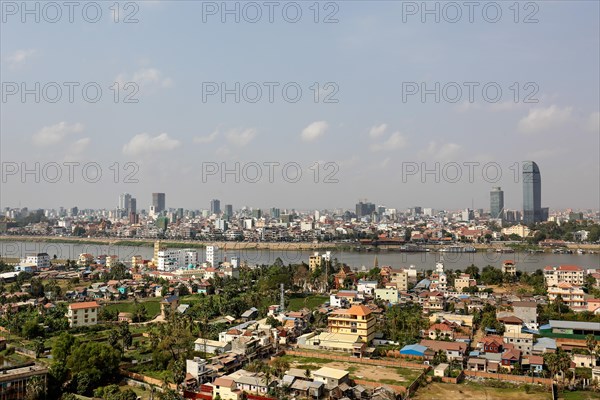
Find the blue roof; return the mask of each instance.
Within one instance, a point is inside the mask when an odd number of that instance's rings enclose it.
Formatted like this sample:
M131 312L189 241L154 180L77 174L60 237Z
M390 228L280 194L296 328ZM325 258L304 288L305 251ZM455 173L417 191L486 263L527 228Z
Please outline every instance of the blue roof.
M403 347L400 351L401 354L423 355L424 353L427 349L427 347L422 345L417 344L413 344L411 345L407 345Z
M475 351L471 351L469 354L470 357L475 357L479 356L480 352L477 350L473 350Z
M547 330L552 328L553 327L549 324L544 325L540 326L540 330Z

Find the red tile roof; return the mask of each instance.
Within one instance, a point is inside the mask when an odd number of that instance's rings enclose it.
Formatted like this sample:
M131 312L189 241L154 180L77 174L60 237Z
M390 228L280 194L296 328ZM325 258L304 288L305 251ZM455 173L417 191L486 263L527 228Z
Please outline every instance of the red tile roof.
M73 303L69 305L69 308L73 310L78 309L94 308L98 308L101 306L95 301L91 301L93 302L87 302Z

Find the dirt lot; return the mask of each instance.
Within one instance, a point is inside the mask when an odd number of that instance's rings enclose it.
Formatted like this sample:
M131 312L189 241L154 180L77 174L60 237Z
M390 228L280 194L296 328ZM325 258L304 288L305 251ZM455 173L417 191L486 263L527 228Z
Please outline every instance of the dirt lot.
M362 364L337 361L321 363L319 365L315 365L315 367L320 367L325 365L328 367L349 371L351 377L369 381L401 385L407 385L418 376L421 371L405 369L406 368L397 368ZM304 366L307 364L305 361L299 360L291 363L293 367Z
M465 384L456 385L452 384L433 383L424 388L420 388L412 398L415 400L519 400L523 399L532 400L552 400L551 393L526 393L523 388L513 388L511 389L486 387L481 385Z

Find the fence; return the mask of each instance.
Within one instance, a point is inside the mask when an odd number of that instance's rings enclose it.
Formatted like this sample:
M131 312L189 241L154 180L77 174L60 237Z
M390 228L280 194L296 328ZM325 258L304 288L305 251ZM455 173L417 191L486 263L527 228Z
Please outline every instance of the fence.
M384 384L376 382L369 381L358 379L353 379L353 380L355 384L373 388L382 387L386 387L391 389L397 394L405 394L407 389L403 386L388 384Z
M476 377L501 380L522 383L534 383L541 384L546 386L550 386L553 384L553 380L548 378L533 377L529 376L524 376L505 374L499 374L477 371L471 371L465 370L464 374L469 377Z
M424 380L424 378L431 368L428 365L427 369L422 372L408 387L406 391L406 396L403 398L408 399L409 399L411 395L415 393L418 388L419 388L421 380Z
M315 358L348 362L380 366L403 367L417 369L429 368L429 366L421 363L410 362L406 361L360 358L348 356L329 354L331 353L324 354L316 352L301 351L295 350L285 350L285 354L303 357Z

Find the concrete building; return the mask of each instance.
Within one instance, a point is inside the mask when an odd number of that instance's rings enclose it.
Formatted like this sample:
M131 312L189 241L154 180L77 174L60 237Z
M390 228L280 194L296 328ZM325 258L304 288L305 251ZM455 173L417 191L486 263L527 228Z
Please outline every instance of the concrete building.
M47 387L47 381L48 369L42 365L34 364L35 365L12 368L3 368L2 372L0 375L0 399L21 400L26 398L27 392L27 384L29 380L35 377L41 377L41 380L43 387L42 393L46 393Z
M355 305L348 309L342 309L334 311L328 318L328 328L331 333L339 333L357 335L359 336L359 340L366 343L370 343L374 337L375 333L375 318L370 309L363 305Z
M537 303L532 301L519 301L512 303L513 311L514 315L518 318L522 320L524 325L529 329L533 330L537 330L539 327L537 320Z
M574 285L580 286L584 285L585 281L585 271L580 267L572 265L563 265L556 267L548 266L544 268L544 275L547 286L555 286L561 283L565 282Z
M399 293L397 287L388 287L384 288L378 288L374 290L375 299L379 299L391 304L397 304L399 300Z
M560 295L563 301L563 302L569 306L572 310L577 311L586 311L585 291L579 286L575 286L570 283L562 282L556 286L552 286L548 288L548 297L549 301L554 301Z
M69 322L69 327L91 326L97 324L97 314L100 307L96 300L91 302L87 302L73 303L69 304L68 310L66 315Z

